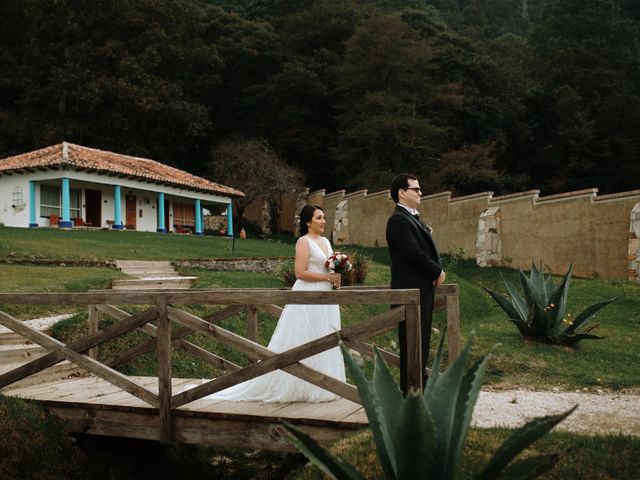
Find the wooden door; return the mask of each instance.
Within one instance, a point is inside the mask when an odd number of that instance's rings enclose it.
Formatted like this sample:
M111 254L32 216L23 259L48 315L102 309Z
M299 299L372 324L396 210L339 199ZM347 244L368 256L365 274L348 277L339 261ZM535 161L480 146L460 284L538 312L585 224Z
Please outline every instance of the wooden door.
M137 200L135 196L131 195L126 195L126 228L129 230L136 230L136 218Z
M95 190L88 190L88 188L85 192L86 220L85 218L87 224L97 227L100 227L102 223L101 215L102 203L102 195L101 191Z

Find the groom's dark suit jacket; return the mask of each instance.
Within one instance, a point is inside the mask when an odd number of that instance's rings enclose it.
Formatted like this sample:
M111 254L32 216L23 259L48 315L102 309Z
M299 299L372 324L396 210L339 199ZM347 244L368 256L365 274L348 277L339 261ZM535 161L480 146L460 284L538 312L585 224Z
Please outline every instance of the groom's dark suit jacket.
M421 309L422 371L424 372L428 361L431 330L434 293L433 281L438 278L442 270L441 262L437 248L428 228L418 219L414 217L403 207L397 206L387 222L386 237L391 259L391 288L398 289L416 288L420 289ZM404 339L405 326L402 322L399 329L400 340L401 388L406 393L406 370L405 366L406 346Z

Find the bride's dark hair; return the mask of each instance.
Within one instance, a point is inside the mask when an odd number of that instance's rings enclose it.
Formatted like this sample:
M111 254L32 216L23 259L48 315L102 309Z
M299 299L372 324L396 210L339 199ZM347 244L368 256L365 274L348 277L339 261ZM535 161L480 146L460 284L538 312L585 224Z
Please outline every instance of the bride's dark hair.
M319 210L324 211L320 206L312 205L305 205L301 210L298 216L299 220L299 224L300 236L306 235L309 231L307 223L311 222L315 210Z

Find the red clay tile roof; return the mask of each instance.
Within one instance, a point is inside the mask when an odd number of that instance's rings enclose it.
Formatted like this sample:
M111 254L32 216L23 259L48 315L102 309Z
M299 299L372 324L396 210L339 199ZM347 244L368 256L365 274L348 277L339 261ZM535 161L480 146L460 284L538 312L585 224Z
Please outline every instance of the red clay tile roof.
M145 179L167 184L189 187L198 190L215 193L232 197L243 197L244 193L236 189L219 184L153 160L114 153L64 142L55 145L0 160L0 174L5 171L16 171L41 167L68 166L83 170L91 170L114 173L132 177Z

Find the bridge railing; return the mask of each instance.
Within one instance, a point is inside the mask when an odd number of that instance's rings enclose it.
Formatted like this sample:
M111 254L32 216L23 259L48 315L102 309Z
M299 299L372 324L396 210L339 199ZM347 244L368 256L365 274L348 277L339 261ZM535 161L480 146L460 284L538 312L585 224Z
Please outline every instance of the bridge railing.
M395 290L379 287L344 287L338 291L322 292L269 289L217 289L161 291L106 291L83 293L0 293L0 304L87 305L89 334L66 344L30 326L0 310L0 324L47 349L48 353L19 367L0 375L0 389L37 373L65 359L144 401L159 410L163 442L172 440L172 410L234 385L280 369L345 398L360 403L356 388L304 365L299 361L337 346L340 337L349 348L368 356L373 356L373 346L365 340L396 329L400 322L406 322L407 359L406 366L409 387L422 389L419 295L418 290ZM279 317L283 304L391 305L395 307L333 333L280 353L272 352L257 342L258 312L263 311ZM185 391L173 393L171 362L173 349L182 349L208 363L225 369L228 373ZM151 351L156 351L158 383L157 394L114 369L119 365ZM438 286L435 310L447 309L450 360L459 352L459 317L457 285ZM245 353L250 361L248 366L242 367L185 339L193 331ZM136 329L142 330L150 337L147 341L107 359L98 360L97 348L102 344ZM246 337L219 326L220 321L246 311ZM220 307L212 313L198 317L183 307L194 304ZM103 329L98 328L99 312L115 318L117 322ZM115 305L141 305L146 307L133 315ZM382 355L388 363L399 366L399 358L392 353L382 350Z

